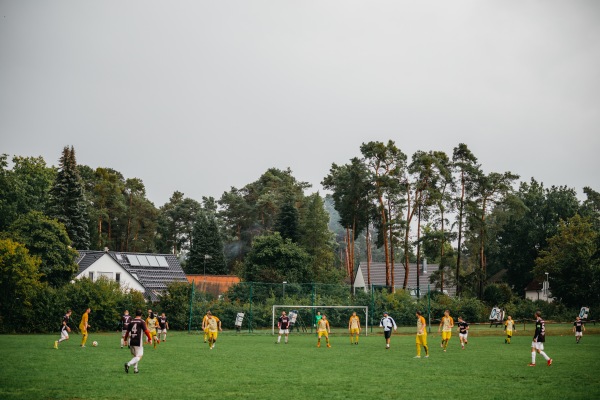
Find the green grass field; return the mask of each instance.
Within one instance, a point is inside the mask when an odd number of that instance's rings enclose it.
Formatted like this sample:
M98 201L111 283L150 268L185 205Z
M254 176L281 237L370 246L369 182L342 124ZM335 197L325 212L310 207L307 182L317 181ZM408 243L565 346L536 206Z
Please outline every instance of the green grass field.
M385 351L384 340L377 328L371 336L361 337L359 346L350 345L348 337L340 334L331 335L332 348L317 348L315 335L292 334L288 345L275 345L275 338L266 332L252 334L229 332L221 333L216 348L210 351L198 335L170 331L167 343L160 343L158 350L146 345L139 374L125 374L123 364L131 359L128 349L119 349L119 335L115 333L91 333L86 349L79 348L80 335L75 334L56 351L51 347L58 335L0 335L2 361L0 373L0 399L123 399L146 398L189 399L210 396L215 399L339 399L356 398L365 399L432 398L455 399L596 399L600 398L600 331L590 328L578 346L566 326L552 326L545 349L555 363L548 368L539 354L536 368L527 367L530 357L531 329L525 332L519 331L510 345L505 345L501 329L475 325L472 330L468 348L462 352L454 332L447 354L440 350L438 333L429 334L430 359L412 359L415 354L414 335L399 334L392 336L392 348ZM98 348L90 347L93 340L100 342ZM402 332L411 332L410 328L402 328Z

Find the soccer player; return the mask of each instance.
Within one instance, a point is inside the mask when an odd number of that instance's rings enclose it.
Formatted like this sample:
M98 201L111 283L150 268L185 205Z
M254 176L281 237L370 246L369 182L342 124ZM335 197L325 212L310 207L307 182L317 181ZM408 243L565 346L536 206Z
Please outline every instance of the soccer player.
M461 349L465 350L465 345L467 344L468 340L468 335L469 325L460 315L458 318L458 324L459 338L461 346Z
M167 331L169 328L167 318L164 312L158 317L159 327L159 328L161 336L160 340L161 340L166 343L166 339Z
M287 316L285 311L282 311L281 315L278 320L279 335L276 343L279 344L281 339L281 335L285 333L285 344L289 343L288 342L289 330L289 323L290 321L288 316Z
M82 316L79 326L80 331L82 335L82 339L81 346L82 348L86 347L85 344L88 338L88 329L91 325L89 323L89 314L92 310L88 307Z
M319 320L317 327L318 340L317 347L321 347L321 336L323 336L324 335L326 340L327 346L329 349L331 346L329 340L330 326L329 322L327 319L326 315L322 315L322 316Z
M211 315L211 311L209 310L208 309L204 317L203 318L202 325L202 329L204 332L204 343L207 343L208 335L208 328L207 324L209 316Z
M417 356L414 358L421 358L421 345L425 351L425 358L428 358L429 356L427 341L427 337L426 322L423 316L421 311L416 311L417 323L416 345L417 351Z
M316 316L315 317L315 325L313 326L318 327L319 321L321 320L322 316L320 311L318 311Z
M151 339L151 335L142 317L142 309L137 309L135 313L136 315L134 319L129 323L125 337L125 341L130 340L130 352L134 357L124 365L125 371L128 374L130 366L134 366L134 373L138 374L138 364L143 356L143 345L142 334L145 334L149 342Z
M454 327L454 322L453 318L449 314L449 310L445 310L438 329L438 333L442 330L442 339L441 346L446 353L447 346L449 341L451 337L452 328Z
M353 313L349 320L349 324L348 327L350 335L350 343L358 345L359 340L359 336L361 331L360 319L359 318L356 314L356 312L353 312Z
M536 326L533 338L531 352L531 356L532 360L529 366L531 367L535 367L536 352L540 354L544 357L547 362L547 366L551 366L553 360L544 352L545 334L545 323L541 316L541 311L537 311L535 314L536 320Z
M122 330L122 335L120 345L121 349L122 347L123 349L124 345L129 345L125 340L125 338L127 331L128 326L132 319L131 315L129 315L129 311L125 310L123 315L122 316L121 320Z
M516 332L516 324L514 320L513 320L511 316L508 316L506 322L505 320L504 328L505 332L506 330L507 338L505 338L505 344L510 344L513 333L514 332Z
M61 332L60 330L61 335L60 339L54 342L54 348L58 350L58 344L63 341L69 339L69 334L68 334L71 330L69 326L68 325L72 311L70 308L65 315L63 317L61 325Z
M208 338L209 348L212 350L214 347L217 340L218 335L218 331L222 331L221 322L216 316L209 314L207 321L208 333Z
M576 339L576 343L579 344L583 334L583 331L585 331L585 327L583 322L579 316L578 317L577 315L575 323L574 321L573 331L575 334Z
M397 326L393 318L389 316L387 311L383 312L384 316L380 321L380 325L384 330L384 336L386 340L386 350L390 348L390 340L392 332L392 328L395 332L397 330Z
M161 342L157 336L157 328L159 324L158 320L152 310L149 310L149 314L145 322L146 322L147 327L150 332L151 338L152 343L153 341L153 347L156 348L157 344Z

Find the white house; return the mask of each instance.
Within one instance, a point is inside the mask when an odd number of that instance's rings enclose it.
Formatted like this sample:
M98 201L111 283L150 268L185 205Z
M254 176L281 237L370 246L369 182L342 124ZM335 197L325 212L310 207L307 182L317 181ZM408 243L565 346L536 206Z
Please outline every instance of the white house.
M533 301L542 300L548 302L552 302L553 300L552 295L549 289L548 281L546 279L545 281L533 280L527 286L525 290L525 297Z
M430 283L430 278L433 272L438 271L439 267L437 264L427 264L426 261L417 269L417 265L413 263L409 264L408 288L413 296L417 296L417 287L421 295L427 293L428 285L431 291L439 290L439 282ZM385 263L379 262L371 262L370 269L371 284L377 286L385 286L386 282L385 275ZM368 290L367 263L362 261L359 265L355 274L354 285L355 289L361 289ZM394 286L398 289L402 289L404 281L405 273L404 265L396 263L392 267L394 274ZM453 296L456 294L456 286L445 280L444 281L444 293Z
M156 254L104 251L89 251L79 251L77 262L79 269L76 279L89 278L96 281L102 277L119 282L123 290L136 290L142 292L145 297L153 301L159 300L162 293L167 289L167 285L172 282L187 282L186 276L182 269L176 256L169 254Z

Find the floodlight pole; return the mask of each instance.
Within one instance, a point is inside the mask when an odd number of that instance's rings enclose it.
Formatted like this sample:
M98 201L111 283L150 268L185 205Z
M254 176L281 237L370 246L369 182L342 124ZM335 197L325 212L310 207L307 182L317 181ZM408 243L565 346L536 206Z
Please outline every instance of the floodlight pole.
M212 258L210 255L206 254L204 256L204 266L203 275L204 279L203 290L205 293L206 295L206 260Z

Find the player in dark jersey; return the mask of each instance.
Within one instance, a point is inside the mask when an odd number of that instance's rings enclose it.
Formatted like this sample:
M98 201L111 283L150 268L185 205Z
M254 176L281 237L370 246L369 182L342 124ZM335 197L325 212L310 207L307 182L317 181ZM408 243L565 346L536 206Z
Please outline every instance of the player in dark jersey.
M142 334L145 334L149 341L151 340L151 336L145 322L141 317L142 313L141 309L137 309L135 318L130 322L125 336L125 340L130 339L130 349L131 353L134 357L127 363L124 366L126 374L132 365L134 368L134 373L139 373L138 364L143 356L143 343Z
M579 344L583 334L583 331L585 331L585 327L583 322L579 316L577 316L575 321L573 325L573 331L575 334L576 339L576 343Z
M165 314L164 312L158 317L159 325L159 333L162 337L161 336L160 340L166 342L166 339L167 331L169 328L168 322Z
M285 344L289 343L288 342L289 330L289 317L287 316L285 311L282 311L282 313L278 320L279 335L276 343L279 344L281 339L281 335L284 334L285 336Z
M462 317L458 316L458 323L459 337L462 350L463 349L465 349L465 346L468 342L468 336L469 324L465 321L464 321Z
M125 338L127 331L128 326L132 319L131 315L129 315L129 311L125 310L123 315L121 319L122 331L121 344L121 348L123 348L125 344L126 345L130 346L129 345L125 340Z
M536 325L532 343L531 354L532 362L528 365L533 367L535 366L536 352L540 354L544 357L547 362L547 365L550 366L553 360L544 352L545 334L546 334L545 327L545 323L541 316L541 311L537 311L535 314L536 320Z
M63 317L61 325L60 332L61 336L60 339L54 342L54 348L58 350L58 344L63 341L69 339L69 333L71 329L68 325L72 311L72 310L69 309L65 315Z

